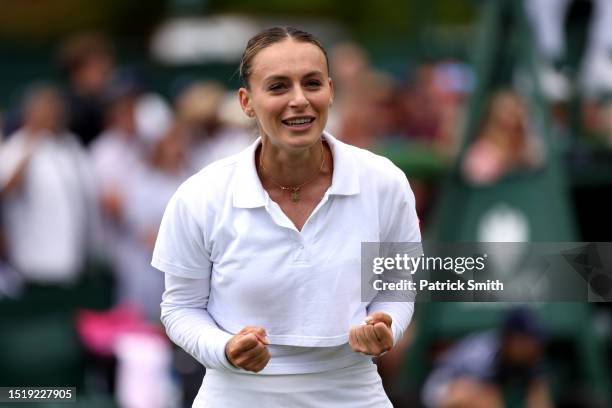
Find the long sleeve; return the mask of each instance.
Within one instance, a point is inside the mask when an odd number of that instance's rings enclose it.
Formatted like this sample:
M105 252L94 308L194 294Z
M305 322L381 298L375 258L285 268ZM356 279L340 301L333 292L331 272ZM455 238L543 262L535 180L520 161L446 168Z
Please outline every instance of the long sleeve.
M208 368L222 368L233 369L225 355L225 346L232 335L220 329L207 310L210 291L210 280L212 264L203 229L188 207L189 201L184 201L181 195L183 190L179 189L169 203L164 214L153 254L152 265L157 269L165 272L165 291L162 297L161 310L161 320L170 339Z
M219 328L206 309L209 291L207 279L201 279L183 278L166 272L165 277L165 291L162 298L161 309L161 320L166 329L168 337L206 367L214 369L227 369L236 370L229 362L225 355L225 346L232 336Z
M375 312L383 312L389 314L392 319L392 331L394 340L393 345L397 344L402 337L404 332L410 323L411 321L414 310L414 302L377 302L371 304L367 310L369 315Z
M414 195L406 178L402 171L397 169L395 181L386 192L386 209L383 213L381 240L382 256L393 257L398 253L405 253L411 256L420 256L422 251L418 216L416 212ZM416 294L414 291L380 291L374 298L367 308L367 313L382 312L389 314L392 319L392 331L395 345L400 339L411 321L414 310L414 298ZM405 279L411 280L412 276L407 271L386 271L383 278L387 282L399 282Z

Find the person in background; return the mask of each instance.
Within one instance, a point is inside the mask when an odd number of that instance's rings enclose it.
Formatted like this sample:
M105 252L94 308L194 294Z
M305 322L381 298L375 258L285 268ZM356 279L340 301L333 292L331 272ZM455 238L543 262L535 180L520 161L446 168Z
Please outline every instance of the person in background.
M195 82L187 86L178 96L176 100L176 109L177 119L188 131L189 135L187 163L190 172L195 173L211 163L236 153L248 146L254 138L251 131L240 126L231 125L223 118L221 109L224 105L226 90L221 84L213 81L206 82Z
M484 185L493 184L501 179L511 172L523 168L535 168L543 163L543 146L538 138L529 127L529 119L525 103L519 94L511 90L500 90L493 95L479 135L466 152L462 165L463 174L469 182L475 185Z
M102 132L105 126L104 113L104 106L114 73L114 52L110 43L103 35L92 33L80 34L68 39L60 49L59 62L61 70L67 80L67 85L65 90L68 106L68 129L77 136L83 145L87 146Z
M106 128L90 145L90 156L97 180L99 205L104 223L102 230L105 251L111 264L117 283L117 301L122 302L128 296L133 254L135 250L125 220L125 210L131 185L131 180L144 164L144 147L137 131L135 113L139 92L127 83L118 83L109 91L105 105Z
M130 241L128 246L131 250L128 262L129 268L123 279L124 287L122 300L135 306L151 321L159 324L160 308L159 302L164 288L164 278L149 264L164 210L171 197L179 186L188 176L186 162L186 143L188 139L187 129L177 124L158 140L154 144L143 165L135 173L131 180L130 187L126 193L124 219L127 230L126 239Z
M429 408L500 408L504 406L504 388L509 387L517 387L524 396L528 408L548 408L553 407L543 367L544 347L544 331L530 309L520 308L510 311L506 317L500 330L472 335L462 340L443 355L428 378L423 389L423 402Z
M138 96L138 92L130 87L119 86L110 92L106 101L105 118L106 125L104 130L92 143L89 148L93 165L97 176L100 193L101 206L104 213L113 223L121 220L121 210L124 200L125 191L129 175L134 173L143 162L143 146L138 134L135 119L135 112Z
M96 203L94 181L86 154L76 138L65 130L65 106L59 89L51 85L33 85L26 93L23 102L23 126L0 147L0 193L2 199L8 258L11 264L30 281L53 284L70 284L76 280L83 267L91 246L96 228Z

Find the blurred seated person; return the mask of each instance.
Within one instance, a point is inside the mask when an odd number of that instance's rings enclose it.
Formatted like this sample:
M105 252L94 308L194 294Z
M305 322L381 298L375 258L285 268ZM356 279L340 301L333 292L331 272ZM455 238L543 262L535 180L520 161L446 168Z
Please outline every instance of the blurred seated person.
M543 157L543 150L540 142L528 127L528 118L527 109L523 100L516 92L509 90L502 90L493 95L480 132L465 154L462 166L464 175L468 182L475 185L487 185L496 183L513 170L521 168L534 168L541 164Z
M87 252L87 244L92 242L93 224L95 220L95 193L92 176L86 154L76 138L65 130L64 123L65 106L58 89L50 85L35 85L26 93L23 104L23 126L0 147L0 191L8 260L27 280L41 283L66 284L74 281L83 267Z
M543 369L544 339L543 329L528 309L519 308L509 312L500 330L471 335L462 340L443 355L428 378L423 389L423 402L429 408L489 408L504 407L504 391L510 388L526 396L524 406L531 408L544 408L553 407Z

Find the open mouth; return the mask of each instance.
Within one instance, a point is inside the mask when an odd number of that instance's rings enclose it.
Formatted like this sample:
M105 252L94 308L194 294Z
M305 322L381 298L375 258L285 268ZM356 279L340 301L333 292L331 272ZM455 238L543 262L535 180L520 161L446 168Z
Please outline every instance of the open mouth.
M297 118L285 119L287 120L282 120L282 123L286 125L291 127L296 128L308 127L315 119L314 117L295 117Z

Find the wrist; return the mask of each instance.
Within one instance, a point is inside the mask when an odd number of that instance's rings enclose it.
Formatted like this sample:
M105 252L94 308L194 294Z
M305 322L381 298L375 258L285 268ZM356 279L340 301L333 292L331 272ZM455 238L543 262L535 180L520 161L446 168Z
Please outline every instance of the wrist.
M224 355L227 362L232 368L237 368L229 356L228 350L232 339L231 339L225 344L224 351Z

